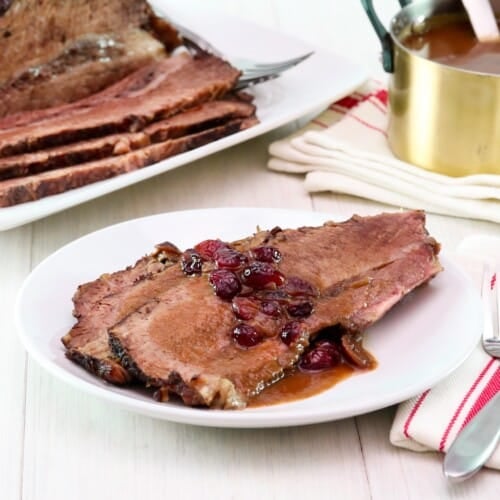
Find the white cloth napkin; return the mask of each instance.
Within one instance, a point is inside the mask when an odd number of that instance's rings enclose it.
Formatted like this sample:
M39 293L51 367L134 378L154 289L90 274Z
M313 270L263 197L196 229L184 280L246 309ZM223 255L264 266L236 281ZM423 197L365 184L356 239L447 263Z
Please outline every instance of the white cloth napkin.
M391 444L416 451L437 451L446 452L459 432L496 393L500 391L500 361L487 355L479 344L470 356L454 373L432 388L398 406L390 433ZM455 260L470 276L480 291L483 266L481 262L487 259L495 261L498 269L500 265L500 238L478 236L467 239L459 246ZM485 466L500 470L500 445Z
M500 222L500 175L485 174L454 178L428 171L396 159L388 147L386 139L387 111L387 91L378 83L370 81L358 92L336 102L299 132L288 138L272 143L269 149L271 157L268 163L269 169L291 173L306 174L305 186L308 191L330 191L357 196L400 207L425 210L434 213Z

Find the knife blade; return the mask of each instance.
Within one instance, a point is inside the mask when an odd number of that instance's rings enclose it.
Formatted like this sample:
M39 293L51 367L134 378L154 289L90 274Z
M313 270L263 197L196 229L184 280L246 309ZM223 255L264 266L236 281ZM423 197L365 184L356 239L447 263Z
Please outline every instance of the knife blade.
M450 447L444 459L443 468L444 475L453 482L457 482L465 480L473 476L484 464L488 460L495 450L500 440L500 391L485 405L463 429L458 435Z

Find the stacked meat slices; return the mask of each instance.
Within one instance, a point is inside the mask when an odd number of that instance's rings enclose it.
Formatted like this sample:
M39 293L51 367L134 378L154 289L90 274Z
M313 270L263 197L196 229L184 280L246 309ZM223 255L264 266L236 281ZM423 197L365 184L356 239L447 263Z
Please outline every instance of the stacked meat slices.
M157 253L143 258L133 266L80 286L74 298L74 314L79 320L63 339L68 357L111 383L122 384L135 378L156 389L162 400L170 394L178 394L186 404L228 408L243 408L254 395L284 375L297 361L312 340L327 328L337 326L347 332L360 332L378 320L405 295L437 274L441 269L438 259L439 245L426 233L424 213L415 211L366 217L355 217L343 223L328 223L321 227L262 231L244 240L234 242L223 251L240 269L229 272L222 270L226 283L214 292L214 265L205 252L202 262L193 249L183 255L170 244L161 244ZM246 329L255 335L240 343L234 334ZM273 265L269 263L263 248L272 249L271 260L279 256ZM261 286L265 274L273 280L275 286ZM244 287L234 287L234 279L240 279ZM255 256L265 261L254 262Z
M240 72L221 59L208 55L193 58L186 53L154 62L134 72L105 90L75 102L55 107L16 114L0 119L0 208L35 200L141 168L173 155L192 149L255 124L255 106L231 92L239 76Z
M1 0L0 5L0 51L2 58L0 69L0 117L18 112L55 106L78 100L101 90L143 66L166 57L181 43L176 31L170 24L157 17L146 0Z

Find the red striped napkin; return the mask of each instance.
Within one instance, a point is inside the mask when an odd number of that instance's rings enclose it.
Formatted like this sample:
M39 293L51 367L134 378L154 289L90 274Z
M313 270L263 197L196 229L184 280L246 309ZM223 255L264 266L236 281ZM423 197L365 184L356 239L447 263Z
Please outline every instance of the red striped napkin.
M270 156L268 167L274 170L305 175L305 186L308 191L330 191L353 195L400 207L419 209L441 214L500 222L500 175L483 174L456 178L434 173L399 160L392 154L387 144L386 130L387 122L387 91L379 83L371 81L357 92L336 102L300 131L290 137L273 143L269 148Z
M446 452L459 432L483 407L500 389L500 361L491 357L478 345L471 355L455 372L434 387L399 405L390 433L391 444L417 451L435 451ZM487 259L495 261L500 268L500 238L478 236L467 239L460 245L455 260L470 277L480 291L483 268L481 260ZM486 465L491 468L500 469L500 445Z

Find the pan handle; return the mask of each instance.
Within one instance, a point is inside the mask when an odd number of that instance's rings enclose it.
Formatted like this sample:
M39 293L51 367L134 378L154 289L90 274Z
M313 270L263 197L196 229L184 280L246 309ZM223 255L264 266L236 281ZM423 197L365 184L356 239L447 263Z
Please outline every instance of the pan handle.
M385 71L391 73L394 71L393 49L393 42L391 36L382 23L376 13L373 6L372 0L361 0L361 3L382 45L382 64ZM401 7L404 7L412 2L410 0L399 0Z

